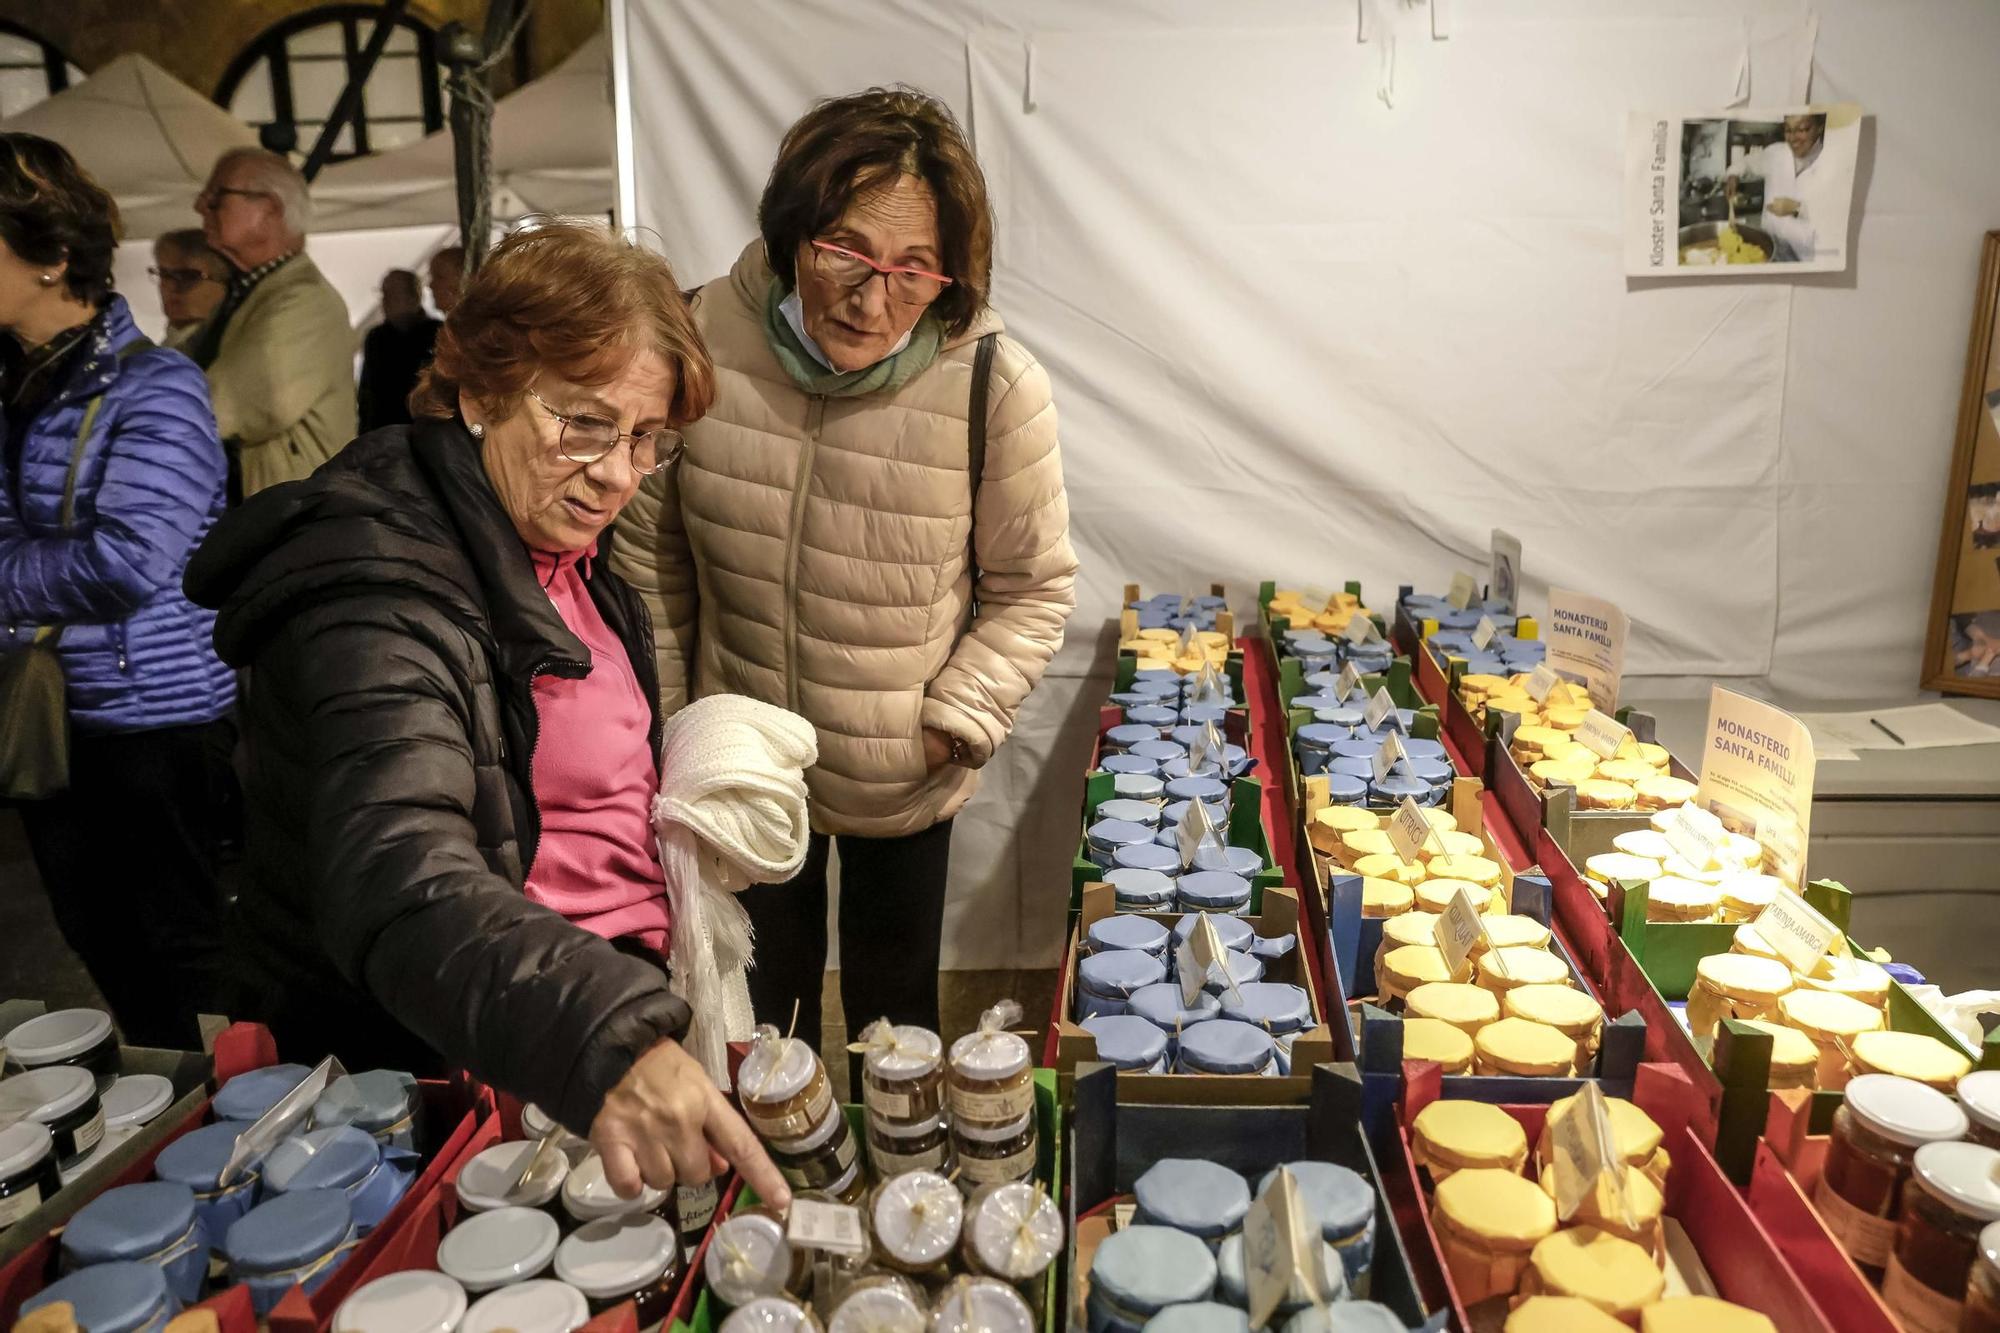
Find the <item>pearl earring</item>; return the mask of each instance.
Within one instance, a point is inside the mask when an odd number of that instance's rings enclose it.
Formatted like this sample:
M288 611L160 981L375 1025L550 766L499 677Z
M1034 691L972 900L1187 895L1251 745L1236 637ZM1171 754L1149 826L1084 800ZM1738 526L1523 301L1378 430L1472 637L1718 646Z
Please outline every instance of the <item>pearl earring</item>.
M44 273L40 275L40 283L44 286L52 286L56 279L54 273Z
M483 440L486 432L483 424L478 423L474 423L469 426L469 432L475 440Z

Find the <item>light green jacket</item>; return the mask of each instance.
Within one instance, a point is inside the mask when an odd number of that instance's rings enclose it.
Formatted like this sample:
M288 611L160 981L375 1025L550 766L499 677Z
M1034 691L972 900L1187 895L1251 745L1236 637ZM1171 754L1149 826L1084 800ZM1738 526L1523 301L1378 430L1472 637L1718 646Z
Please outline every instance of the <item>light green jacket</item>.
M219 434L239 449L245 498L277 483L306 477L356 436L358 423L353 361L356 344L342 297L303 253L263 278L244 300L226 326L218 353L207 373Z

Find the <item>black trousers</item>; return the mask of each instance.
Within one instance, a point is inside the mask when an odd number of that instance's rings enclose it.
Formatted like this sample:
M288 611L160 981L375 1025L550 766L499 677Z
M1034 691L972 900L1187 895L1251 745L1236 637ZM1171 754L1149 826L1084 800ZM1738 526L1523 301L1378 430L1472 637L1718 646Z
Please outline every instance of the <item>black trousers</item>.
M876 1018L937 1030L939 1025L939 965L952 821L946 820L919 833L894 838L839 836L841 893L839 907L840 991L850 1039ZM796 1006L796 1035L818 1051L821 1043L821 1003L828 946L827 866L831 837L815 833L800 873L784 884L754 886L739 896L755 927L754 961L748 980L757 1020L788 1030Z
M227 788L235 727L228 719L205 724L125 733L71 735L71 784L65 794L19 806L31 852L64 938L79 956L131 1045L200 1050L198 1012L215 1012L223 963L221 926L223 895L217 879L216 850L221 793Z

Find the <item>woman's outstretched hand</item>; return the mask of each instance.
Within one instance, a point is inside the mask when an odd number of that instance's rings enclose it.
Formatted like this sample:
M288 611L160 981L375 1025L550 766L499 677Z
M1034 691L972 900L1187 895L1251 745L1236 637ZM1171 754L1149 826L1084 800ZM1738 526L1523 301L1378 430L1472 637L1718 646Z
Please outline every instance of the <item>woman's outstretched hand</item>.
M590 1130L590 1141L603 1160L607 1180L620 1198L634 1198L644 1185L663 1190L704 1183L733 1166L764 1202L782 1211L790 1205L790 1189L753 1132L702 1068L677 1042L666 1039L644 1052L607 1096Z

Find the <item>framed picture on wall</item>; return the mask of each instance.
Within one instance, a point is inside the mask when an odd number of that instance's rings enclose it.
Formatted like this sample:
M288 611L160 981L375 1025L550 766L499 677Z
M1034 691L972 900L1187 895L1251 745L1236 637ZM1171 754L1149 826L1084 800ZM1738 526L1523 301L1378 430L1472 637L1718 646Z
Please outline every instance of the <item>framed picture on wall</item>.
M1927 689L2000 698L2000 230L1985 236L1954 455L1949 477L1922 682Z

